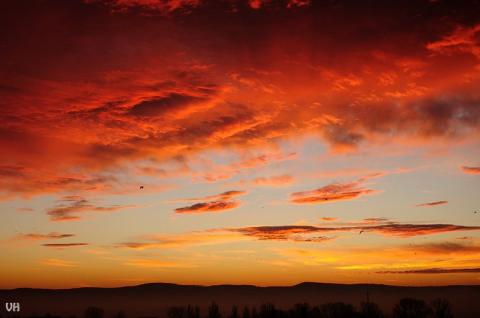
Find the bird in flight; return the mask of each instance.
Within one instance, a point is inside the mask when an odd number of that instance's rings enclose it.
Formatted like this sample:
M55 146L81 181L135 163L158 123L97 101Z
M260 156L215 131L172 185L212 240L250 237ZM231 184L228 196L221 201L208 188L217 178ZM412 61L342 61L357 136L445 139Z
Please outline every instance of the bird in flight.
M474 211L474 214L477 214L478 212L479 211Z
M358 233L361 234L365 231L363 230L362 230Z
M144 189L144 186L142 185L141 184L140 189Z

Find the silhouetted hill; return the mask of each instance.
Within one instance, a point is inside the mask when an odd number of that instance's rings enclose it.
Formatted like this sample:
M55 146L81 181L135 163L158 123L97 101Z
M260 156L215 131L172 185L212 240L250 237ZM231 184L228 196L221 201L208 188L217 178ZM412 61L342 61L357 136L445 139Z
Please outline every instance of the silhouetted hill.
M248 285L219 285L211 286L181 285L161 283L153 283L136 286L130 286L115 288L106 288L42 289L23 288L8 290L0 290L0 300L3 306L1 316L7 316L3 304L7 301L21 302L21 316L46 313L65 316L71 315L82 316L87 307L92 306L104 308L106 318L121 310L129 317L149 316L164 317L168 307L175 306L182 306L190 304L199 305L202 312L206 310L207 306L213 301L219 304L221 310L228 313L232 305L243 306L258 306L264 303L271 303L280 308L289 308L298 303L306 302L312 305L318 305L330 302L343 302L352 304L357 307L366 299L366 291L370 296L370 300L378 304L384 312L390 313L393 307L401 298L408 297L422 299L428 302L436 298L444 298L450 301L456 317L480 317L480 285L476 286L407 287L367 284L353 284L349 285L305 282L297 285L285 287L260 287Z

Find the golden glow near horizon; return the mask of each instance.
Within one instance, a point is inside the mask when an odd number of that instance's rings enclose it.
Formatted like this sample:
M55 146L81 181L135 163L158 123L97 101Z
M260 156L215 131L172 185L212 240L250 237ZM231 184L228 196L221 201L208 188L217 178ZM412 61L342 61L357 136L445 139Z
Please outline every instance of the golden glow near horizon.
M0 15L9 31L2 36L0 99L0 253L0 288L35 287L123 286L144 283L292 285L303 281L413 285L480 284L480 22L471 18L472 7L451 8L441 1L413 1L398 11L379 2L374 9L347 2L340 5L302 1L269 2L228 1L215 4L198 1L97 1L40 2L26 7L13 0ZM28 15L30 25L20 22Z

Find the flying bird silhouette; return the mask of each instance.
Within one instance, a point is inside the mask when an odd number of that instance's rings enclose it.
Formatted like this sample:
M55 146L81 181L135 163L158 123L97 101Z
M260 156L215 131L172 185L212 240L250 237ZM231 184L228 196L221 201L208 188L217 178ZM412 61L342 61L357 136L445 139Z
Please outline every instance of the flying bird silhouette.
M363 230L362 230L358 233L361 234L365 231Z
M140 189L144 189L144 188L143 184L141 187L140 185Z

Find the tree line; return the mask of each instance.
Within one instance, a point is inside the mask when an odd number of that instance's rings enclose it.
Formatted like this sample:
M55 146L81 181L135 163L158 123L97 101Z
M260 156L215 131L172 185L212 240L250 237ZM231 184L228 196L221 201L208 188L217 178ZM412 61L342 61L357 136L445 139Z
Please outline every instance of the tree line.
M395 305L390 313L384 313L376 303L372 302L362 302L359 308L343 302L328 303L316 306L312 306L307 303L299 303L288 309L281 309L270 303L263 304L259 306L247 306L240 308L234 304L226 315L214 301L206 310L206 312L201 312L200 307L191 305L185 306L174 306L167 309L166 318L390 318L452 318L454 317L451 305L447 300L439 298L429 303L422 300L411 298L403 298ZM96 307L88 307L84 313L83 318L107 318L103 309ZM48 314L43 316L37 315L30 316L27 318L63 318L58 316ZM126 314L121 311L109 318L127 318ZM22 318L16 315L9 318ZM138 317L141 318L157 318L155 317ZM74 315L66 318L76 318Z

